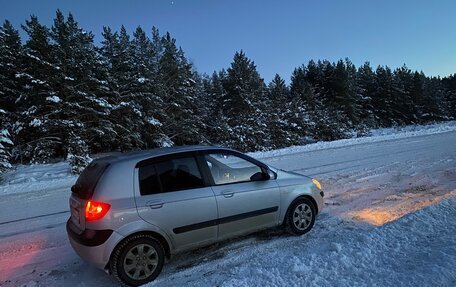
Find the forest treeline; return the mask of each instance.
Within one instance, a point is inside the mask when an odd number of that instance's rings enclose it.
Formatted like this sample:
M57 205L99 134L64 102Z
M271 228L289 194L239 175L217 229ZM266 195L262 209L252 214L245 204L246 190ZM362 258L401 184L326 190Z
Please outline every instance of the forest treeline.
M242 51L235 53L231 66L209 75L198 73L169 33L162 34L155 28L146 32L139 26L132 34L122 26L118 31L104 26L101 44L94 43L94 35L80 27L72 15L57 11L52 27L40 23L37 17L32 16L20 27L27 35L26 39L21 39L19 32L8 20L0 27L0 170L4 171L14 163L43 163L59 158L68 159L76 167L85 163L89 154L113 151L126 151L176 145L205 144L223 145L244 151L271 149L321 140L332 140L362 135L372 128L427 123L449 120L456 118L456 75L444 78L427 76L422 72L412 71L405 66L393 70L386 66L371 67L369 62L357 68L348 58L337 61L311 61L294 69L289 86L278 74L268 84L262 79L253 61Z

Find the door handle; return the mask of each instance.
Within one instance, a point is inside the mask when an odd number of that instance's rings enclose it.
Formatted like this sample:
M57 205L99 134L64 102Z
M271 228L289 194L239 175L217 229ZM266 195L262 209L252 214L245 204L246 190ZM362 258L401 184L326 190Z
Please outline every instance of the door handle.
M150 201L145 204L150 207L152 209L156 209L161 208L164 204L164 202L162 201Z
M234 192L232 191L223 191L222 194L225 198L229 198L234 196Z

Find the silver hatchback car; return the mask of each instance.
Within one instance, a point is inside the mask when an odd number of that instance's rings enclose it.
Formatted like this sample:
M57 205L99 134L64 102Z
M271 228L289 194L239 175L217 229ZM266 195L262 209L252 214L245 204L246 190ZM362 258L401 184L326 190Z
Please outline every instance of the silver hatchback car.
M154 280L161 271L164 261L176 253L271 227L283 225L291 233L299 235L306 233L312 228L317 214L322 208L324 194L318 181L302 175L272 168L242 153L230 149L204 146L186 146L129 153L95 160L84 170L73 187L70 202L71 216L67 223L67 230L70 242L75 251L85 260L99 268L105 269L125 285L136 286Z

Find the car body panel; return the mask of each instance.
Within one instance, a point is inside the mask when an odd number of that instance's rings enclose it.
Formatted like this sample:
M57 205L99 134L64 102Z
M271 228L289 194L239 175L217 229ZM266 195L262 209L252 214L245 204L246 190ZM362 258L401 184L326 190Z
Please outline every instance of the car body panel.
M268 180L266 181L259 181L239 183L217 186L212 186L217 200L219 222L218 231L218 238L219 240L251 232L273 226L277 224L278 217L280 210L279 206L280 198L280 190L275 180Z
M96 246L83 246L70 237L71 245L82 258L100 268L105 268L108 264L111 253L122 240L133 234L144 232L151 232L162 237L168 246L171 254L198 247L221 240L282 224L289 206L297 197L308 196L315 202L318 212L324 207L322 194L309 177L273 168L234 150L217 147L198 146L154 150L131 153L102 159L111 163L98 182L91 200L110 203L111 207L102 219L92 222L84 222L84 209L87 199L80 199L73 193L70 200L71 207L77 217L78 223L78 232L82 233L84 229L101 230L113 230L112 234L103 244ZM200 188L142 196L139 190L139 169L142 163L159 157L185 153L191 153L200 156L206 153L221 151L238 155L258 165L265 171L277 175L267 180L219 185L215 185L212 178L207 181L208 173L207 168L202 172L208 186ZM197 164L202 165L201 158ZM226 196L227 192L233 195Z
M139 189L139 183L137 179L135 182L135 196L137 211L140 217L146 221L158 227L170 236L173 245L182 250L214 242L217 238L217 228L216 224L209 224L213 221L217 219L217 205L213 191L210 187L205 187L171 192L146 195L141 195ZM134 173L138 174L138 168L136 168Z
M69 241L71 245L75 251L83 260L100 269L106 269L108 263L112 252L117 245L124 237L118 233L114 231L108 239L103 244L96 246L86 246L79 243L71 237L69 237Z

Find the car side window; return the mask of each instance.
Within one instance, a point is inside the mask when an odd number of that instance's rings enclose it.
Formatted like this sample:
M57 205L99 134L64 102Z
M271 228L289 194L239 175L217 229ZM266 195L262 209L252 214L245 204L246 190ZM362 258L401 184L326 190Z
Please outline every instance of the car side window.
M206 162L216 185L243 182L247 182L252 181L252 176L262 172L261 167L251 162L237 156L231 154L225 153L214 153L205 155Z
M141 195L147 195L151 194L160 193L161 192L161 188L156 170L155 164L151 164L140 168L139 170L139 174L140 190Z
M195 157L187 157L183 158L179 158L162 161L143 167L139 168L140 186L140 191L141 195L170 192L188 189L204 187L204 182L196 161Z

